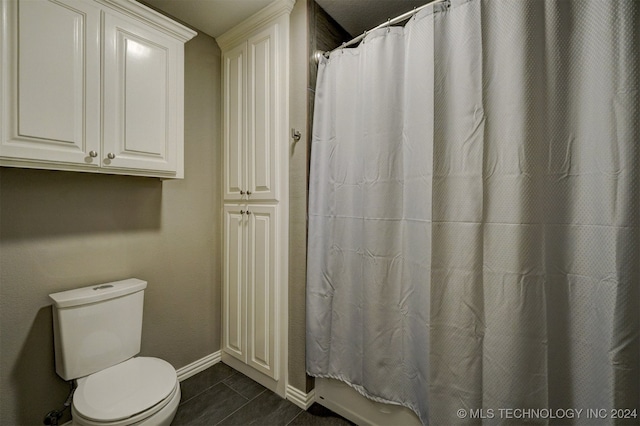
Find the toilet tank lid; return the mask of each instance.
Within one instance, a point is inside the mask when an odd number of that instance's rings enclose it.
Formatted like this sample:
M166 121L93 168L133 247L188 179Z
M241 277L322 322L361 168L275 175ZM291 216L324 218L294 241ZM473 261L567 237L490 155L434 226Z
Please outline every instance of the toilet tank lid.
M136 278L132 278L124 280L94 285L66 291L50 294L49 297L53 300L54 304L57 308L65 308L92 303L123 296L129 294L143 290L147 287L147 282Z

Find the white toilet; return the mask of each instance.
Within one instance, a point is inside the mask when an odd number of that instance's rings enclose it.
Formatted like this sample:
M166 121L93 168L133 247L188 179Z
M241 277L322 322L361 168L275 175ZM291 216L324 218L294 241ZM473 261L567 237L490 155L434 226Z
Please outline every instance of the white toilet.
M140 352L144 293L147 283L136 278L51 294L50 298L54 301L53 310L56 372L65 380L78 379L72 403L73 424L92 426L151 425L170 425L176 413L181 395L179 383L175 369L167 361L150 357L133 357Z

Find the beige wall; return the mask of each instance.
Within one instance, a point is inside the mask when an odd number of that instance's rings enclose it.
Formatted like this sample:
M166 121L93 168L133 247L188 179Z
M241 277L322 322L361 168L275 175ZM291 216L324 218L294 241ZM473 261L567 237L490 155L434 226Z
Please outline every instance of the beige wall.
M307 171L308 136L307 127L307 73L309 60L308 51L308 38L307 21L308 17L307 0L297 0L290 17L290 126L301 132L301 140L291 145L289 166L289 314L288 358L289 384L307 393L305 358L305 332L306 328L305 317L306 257Z
M46 413L61 406L67 395L67 384L55 374L51 312L48 293L129 277L147 280L141 355L161 357L179 368L220 349L221 144L220 139L220 50L212 37L201 34L186 44L185 61L185 179L176 181L134 177L6 168L0 168L0 425L41 424Z

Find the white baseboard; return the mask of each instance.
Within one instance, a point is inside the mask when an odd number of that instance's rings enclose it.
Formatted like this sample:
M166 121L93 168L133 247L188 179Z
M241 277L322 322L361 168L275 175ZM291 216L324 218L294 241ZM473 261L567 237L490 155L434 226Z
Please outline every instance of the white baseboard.
M302 409L307 410L315 401L315 389L310 391L309 393L305 393L298 389L287 384L286 391L286 398Z
M182 381L216 364L221 361L221 351L216 351L218 352L213 353L191 363L177 370L177 376L179 381Z

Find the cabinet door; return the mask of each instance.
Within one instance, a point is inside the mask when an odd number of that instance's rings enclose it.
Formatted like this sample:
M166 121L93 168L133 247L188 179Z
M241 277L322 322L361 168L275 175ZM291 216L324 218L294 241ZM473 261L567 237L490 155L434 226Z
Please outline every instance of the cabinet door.
M105 168L138 169L175 173L177 169L177 89L178 61L182 59L180 43L154 28L140 24L132 19L114 12L105 13L104 22L104 132L102 164Z
M277 188L278 174L277 161L279 156L278 151L279 124L283 118L279 116L280 106L279 92L285 89L278 86L278 73L287 72L279 68L285 61L280 60L278 49L277 24L274 24L257 33L248 39L247 66L248 70L247 135L247 169L248 189L251 193L249 199L260 200L278 200Z
M230 200L241 200L248 189L245 182L245 143L246 121L245 117L246 91L245 83L246 67L246 42L223 54L223 123L224 133L223 137L224 151L224 198Z
M246 304L245 281L246 234L247 222L246 207L235 205L224 205L224 242L223 289L222 299L223 315L223 350L227 353L246 363L247 356L246 349Z
M248 221L247 258L247 323L248 357L247 364L268 376L277 379L276 345L277 339L276 296L279 292L276 276L277 249L276 244L276 206L249 205Z
M32 160L56 163L69 163L99 166L99 159L88 155L92 151L100 151L100 65L99 42L100 9L92 3L73 0L9 0L2 2L3 26L0 36L2 47L2 66L0 72L0 100L3 120L0 149L0 156L18 161Z

